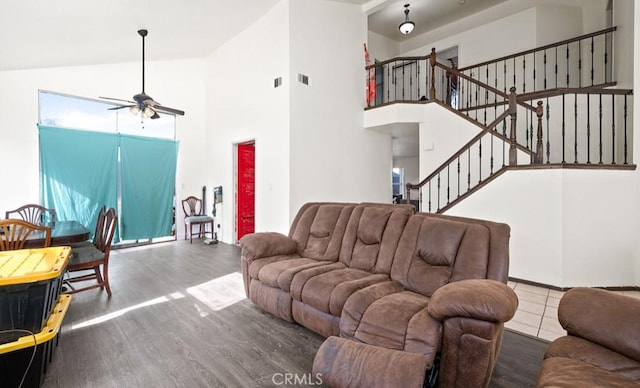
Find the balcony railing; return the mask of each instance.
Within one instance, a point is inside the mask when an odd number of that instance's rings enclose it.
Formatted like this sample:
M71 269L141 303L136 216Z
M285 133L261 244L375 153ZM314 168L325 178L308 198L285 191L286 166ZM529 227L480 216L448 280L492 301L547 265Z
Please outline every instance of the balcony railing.
M445 104L478 126L480 132L459 150L418 184L407 183L406 199L418 201L420 211L442 212L481 187L509 168L526 165L536 167L559 165L583 168L635 168L631 154L632 126L631 108L633 103L631 90L606 88L616 83L612 78L610 66L612 35L615 27L458 70L437 61L435 49L426 57L396 58L367 67L368 74L376 73L376 97L367 109L392 103L420 103L434 101ZM516 85L520 83L523 89L516 94ZM512 81L513 85L506 91L506 85ZM503 69L499 77L497 69ZM548 68L553 68L551 77ZM530 68L526 62L534 63Z

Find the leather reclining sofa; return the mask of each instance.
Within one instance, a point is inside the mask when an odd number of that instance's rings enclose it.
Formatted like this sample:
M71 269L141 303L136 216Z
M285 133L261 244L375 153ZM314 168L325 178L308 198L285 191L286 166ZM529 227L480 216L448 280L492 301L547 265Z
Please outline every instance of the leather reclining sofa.
M336 387L422 387L426 385L445 387L487 387L500 349L504 323L515 314L518 303L515 293L507 285L510 228L505 224L480 220L415 212L412 205L325 203L307 203L300 209L293 222L288 236L276 233L257 233L245 236L240 240L242 273L247 296L258 307L289 322L295 322L326 337L314 360L313 373L321 375L324 383Z
M546 349L542 366L538 376L537 387L640 387L640 299L600 289L578 287L567 291L561 300L558 309L558 316L560 323L568 334L555 340Z

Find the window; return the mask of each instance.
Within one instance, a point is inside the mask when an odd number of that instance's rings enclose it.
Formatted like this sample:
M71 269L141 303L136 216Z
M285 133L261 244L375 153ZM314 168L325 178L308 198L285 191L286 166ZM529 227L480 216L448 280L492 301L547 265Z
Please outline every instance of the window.
M170 114L161 114L159 119L143 119L139 116L135 116L126 108L115 110L108 110L119 106L115 103L39 90L39 123L51 127L58 127L72 129L79 129L93 131L117 133L171 139L175 139L175 116Z
M127 108L112 110L116 105L107 102L43 91L39 92L39 128L42 202L45 206L55 208L62 219L75 219L92 228L101 205L116 208L118 215L118 228L114 242L120 238L130 243L164 237L172 234L175 184L175 174L178 144L175 140L175 116L162 113L158 119L145 119L132 115Z
M398 200L403 198L404 192L404 168L392 168L392 182L394 202L398 202Z

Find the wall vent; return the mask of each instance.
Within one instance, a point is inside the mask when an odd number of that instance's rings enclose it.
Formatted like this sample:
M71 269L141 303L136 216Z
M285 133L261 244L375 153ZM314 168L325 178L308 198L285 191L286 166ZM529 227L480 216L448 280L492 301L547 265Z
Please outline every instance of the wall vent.
M282 77L278 77L274 79L274 88L276 88L282 85Z
M309 77L306 75L299 73L298 74L298 82L303 83L301 84L309 85Z

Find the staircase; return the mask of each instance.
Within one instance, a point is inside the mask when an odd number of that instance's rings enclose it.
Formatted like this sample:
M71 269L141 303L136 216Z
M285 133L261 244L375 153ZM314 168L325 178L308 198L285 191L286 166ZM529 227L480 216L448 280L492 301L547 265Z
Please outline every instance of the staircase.
M375 98L371 99L367 110L395 104L437 104L470 122L477 128L477 133L419 183L407 183L405 198L417 204L420 211L442 213L468 197L507 171L519 169L555 169L559 168L602 169L635 169L630 155L632 90L616 88L611 67L614 27L459 69L438 61L435 49L427 56L395 58L366 67L368 81L375 78Z

